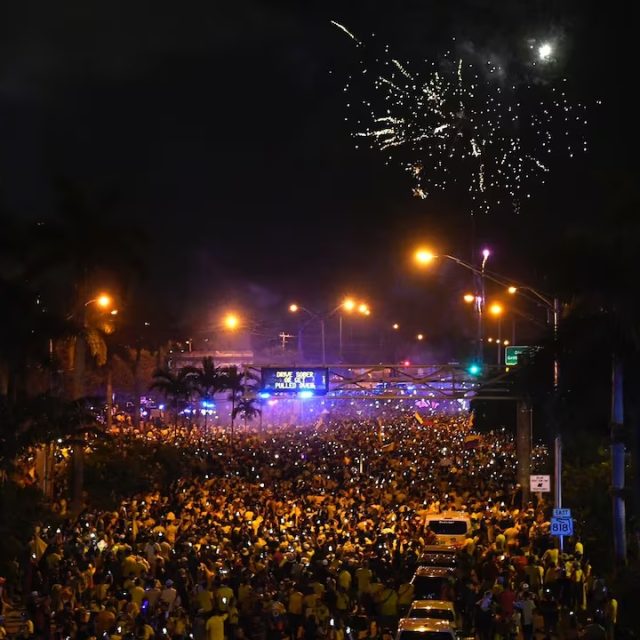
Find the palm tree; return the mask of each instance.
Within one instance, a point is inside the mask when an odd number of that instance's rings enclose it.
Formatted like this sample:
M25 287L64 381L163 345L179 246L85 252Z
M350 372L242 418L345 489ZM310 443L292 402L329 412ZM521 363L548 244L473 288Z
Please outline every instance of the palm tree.
M71 398L76 400L85 397L85 369L88 347L91 354L101 360L106 359L106 350L94 325L87 316L87 302L96 295L95 288L106 281L119 288L124 298L133 283L133 276L141 272L140 257L140 234L115 222L114 212L116 203L113 193L82 188L65 181L58 181L56 211L52 218L38 222L33 228L24 273L25 279L35 281L41 287L58 293L63 302L58 310L62 316L74 320L77 330L73 346L73 380ZM78 458L83 455L81 448L74 448L73 512L78 509L81 501L83 461Z
M177 437L179 409L180 402L188 400L194 390L195 372L192 367L183 367L175 374L167 369L157 369L153 375L153 381L149 390L156 390L163 394L166 399L171 401L174 411L174 432Z
M256 406L257 400L253 397L241 397L232 412L232 417L234 418L239 415L241 416L246 426L247 421L251 421L262 414L262 409Z
M74 369L73 399L84 397L84 371L87 347L94 356L102 350L97 334L93 331L101 318L93 318L92 307L85 304L95 296L97 287L107 282L116 287L125 298L142 269L140 261L139 232L114 222L115 197L113 193L103 191L95 192L61 181L57 185L57 211L53 218L38 223L32 230L31 254L27 258L27 264L24 275L28 279L33 279L42 287L56 291L65 303L60 313L74 320L77 327L74 349Z
M226 379L224 372L220 368L215 366L214 361L212 357L203 357L201 368L196 368L194 372L194 383L195 389L201 398L207 402L211 402L217 392L223 391ZM205 410L204 426L205 432L207 428L207 413Z
M228 398L232 405L231 416L231 432L230 436L231 444L233 447L234 435L234 425L236 414L236 405L248 391L253 390L253 383L257 380L256 376L246 371L241 372L236 365L223 367L223 389L230 392Z
M231 402L232 407L231 414L231 431L230 436L231 444L233 447L234 435L234 423L236 415L236 404L241 398L244 391L244 375L239 371L237 366L231 366L224 369L223 378L223 389L230 392L228 398Z

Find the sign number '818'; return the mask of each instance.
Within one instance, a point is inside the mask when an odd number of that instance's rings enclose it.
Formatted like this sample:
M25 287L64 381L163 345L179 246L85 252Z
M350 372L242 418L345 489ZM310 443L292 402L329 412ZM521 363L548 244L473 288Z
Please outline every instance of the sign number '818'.
M551 523L551 535L562 536L569 536L573 535L573 520L569 518L552 518Z

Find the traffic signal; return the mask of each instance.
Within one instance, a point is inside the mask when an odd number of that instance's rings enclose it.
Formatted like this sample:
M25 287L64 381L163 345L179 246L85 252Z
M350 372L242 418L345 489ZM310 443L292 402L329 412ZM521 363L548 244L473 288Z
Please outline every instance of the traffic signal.
M468 366L467 370L470 375L475 376L479 375L481 373L482 369L480 365L476 363L473 363Z

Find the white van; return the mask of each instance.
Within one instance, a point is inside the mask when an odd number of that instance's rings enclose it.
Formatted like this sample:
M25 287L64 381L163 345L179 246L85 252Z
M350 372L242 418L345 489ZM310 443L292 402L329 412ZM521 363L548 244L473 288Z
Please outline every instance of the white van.
M466 512L450 511L437 514L430 514L426 516L426 523L436 536L438 544L447 545L452 545L456 547L462 547L466 539L471 533L471 521L469 516Z

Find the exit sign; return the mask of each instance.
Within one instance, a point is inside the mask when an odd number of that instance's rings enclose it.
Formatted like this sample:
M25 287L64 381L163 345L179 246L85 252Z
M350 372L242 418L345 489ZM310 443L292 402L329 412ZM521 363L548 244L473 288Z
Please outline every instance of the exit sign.
M519 361L519 357L522 355L538 349L540 347L522 346L507 346L504 351L505 355L505 366L516 366Z

